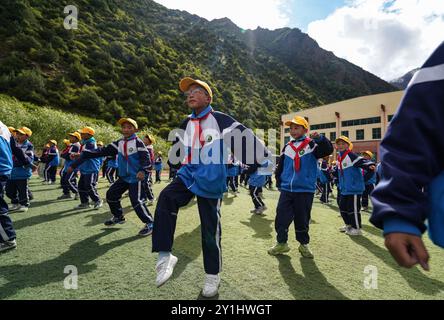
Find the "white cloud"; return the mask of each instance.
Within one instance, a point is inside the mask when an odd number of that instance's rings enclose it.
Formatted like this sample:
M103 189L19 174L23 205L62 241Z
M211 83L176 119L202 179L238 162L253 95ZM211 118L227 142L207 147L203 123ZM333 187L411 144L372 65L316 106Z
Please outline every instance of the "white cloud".
M211 1L207 0L154 0L168 8L188 11L189 13L196 14L209 20L227 17L240 27L246 29L255 29L259 26L270 29L274 29L287 26L290 20L287 11L284 10L285 0L279 0L215 0Z
M318 42L321 47L334 52L338 56L343 58L387 80L391 80L404 74L412 69L421 66L433 51L444 39L444 0L351 0L348 5L337 10L325 19L310 23L308 27L308 34Z

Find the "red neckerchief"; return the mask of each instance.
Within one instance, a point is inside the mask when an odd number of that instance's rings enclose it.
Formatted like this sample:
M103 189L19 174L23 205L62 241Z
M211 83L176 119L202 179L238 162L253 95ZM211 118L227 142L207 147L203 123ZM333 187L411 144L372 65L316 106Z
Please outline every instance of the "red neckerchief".
M299 152L305 148L311 141L311 139L307 137L302 142L298 147L295 146L293 142L291 142L289 143L290 147L294 150L295 154L294 163L294 167L296 171L300 171L300 157Z
M127 148L128 141L130 141L136 139L136 137L133 137L129 139L124 139L124 155L127 162L128 162L128 157L129 159Z
M202 132L201 121L207 119L212 112L209 112L208 114L200 118L192 118L191 120L193 124L194 122L194 133L192 143L191 150L187 157L187 158L183 164L187 164L191 162L192 158L192 153L197 139L199 141L200 147L199 149L203 147L205 144L205 140L202 136Z
M343 163L343 161L351 151L352 150L347 150L342 156L342 158L338 153L338 158L339 166L341 174L343 174L342 161Z

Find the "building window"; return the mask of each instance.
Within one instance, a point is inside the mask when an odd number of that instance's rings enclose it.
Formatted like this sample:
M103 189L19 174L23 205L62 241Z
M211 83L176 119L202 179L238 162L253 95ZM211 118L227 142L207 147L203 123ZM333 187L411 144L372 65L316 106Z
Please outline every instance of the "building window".
M349 131L342 131L341 134L343 136L349 137Z
M290 136L286 136L284 139L284 144L286 144L290 141L291 137Z
M391 122L394 116L395 115L389 115L388 118L388 122Z
M372 131L372 138L375 139L381 139L381 128L373 128Z
M361 130L356 130L356 140L364 140L365 135L364 134L364 130L360 129Z
M284 132L285 134L289 134L290 132L290 128L285 128Z
M330 123L328 123L313 125L310 126L310 130L328 129L335 128L336 128L336 123L334 122Z
M335 141L336 139L336 132L331 132L330 135L330 141Z
M381 117L371 117L373 118L368 118L352 120L342 121L342 125L343 127L356 126L372 124L381 123Z

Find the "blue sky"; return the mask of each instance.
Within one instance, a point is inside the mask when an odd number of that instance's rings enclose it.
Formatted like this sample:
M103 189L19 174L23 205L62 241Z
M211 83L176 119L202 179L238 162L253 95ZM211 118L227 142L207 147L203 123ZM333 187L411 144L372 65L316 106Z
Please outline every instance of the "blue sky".
M444 39L444 0L153 0L172 9L184 10L210 20L227 17L240 27L246 29L256 29L258 26L272 30L284 27L297 27L314 39L323 48L332 52L337 56L345 59L386 80L392 80L403 75L413 69L421 66L432 52Z
M332 13L337 9L344 6L346 1L344 0L290 0L285 3L283 10L288 10L289 15L290 19L288 25L288 26L292 27L296 27L306 32L309 23L316 20L325 19L328 15Z

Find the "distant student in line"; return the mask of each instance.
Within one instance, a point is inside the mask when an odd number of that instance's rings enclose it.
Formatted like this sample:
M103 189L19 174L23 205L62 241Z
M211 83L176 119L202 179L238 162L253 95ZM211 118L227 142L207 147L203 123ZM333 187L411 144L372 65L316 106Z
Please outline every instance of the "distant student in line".
M299 250L300 254L306 258L313 258L314 256L309 246L310 239L309 232L309 225L311 217L311 212L314 196L316 189L316 181L318 169L318 160L333 153L333 147L330 141L317 133L313 133L309 138L307 134L310 126L305 118L297 116L284 124L290 127L290 133L292 140L285 145L280 156L275 175L277 186L280 192L280 196L276 212L275 227L277 235L277 241L275 245L267 251L271 255L279 255L290 251L288 244L288 233L290 225L294 223L296 235L296 240L300 243Z
M29 180L32 175L32 166L34 158L34 147L28 139L32 136L32 132L28 127L24 127L15 130L16 146L22 150L25 157L24 161L16 157L13 157L13 168L11 174L11 176L6 185L6 194L11 200L12 205L9 211L13 211L24 212L28 211L29 205Z
M365 189L364 178L361 169L375 171L376 167L374 163L361 157L352 151L353 149L353 145L349 138L345 136L342 136L335 140L338 152L338 157L337 161L340 196L339 206L341 215L345 224L340 230L350 236L358 236L362 235L361 214L361 196Z
M140 236L147 236L151 234L153 229L153 219L146 205L146 195L143 186L143 182L151 165L148 152L142 140L137 137L136 133L138 129L138 125L136 121L130 118L122 118L118 122L121 127L123 137L104 148L99 150L92 150L81 155L79 160L74 162L68 172L71 171L89 159L95 159L108 156L117 156L119 177L111 186L107 192L106 199L113 217L103 223L107 226L112 226L118 224L122 224L126 222L121 204L122 195L129 190L129 195L132 206L139 218L145 225L139 233Z

